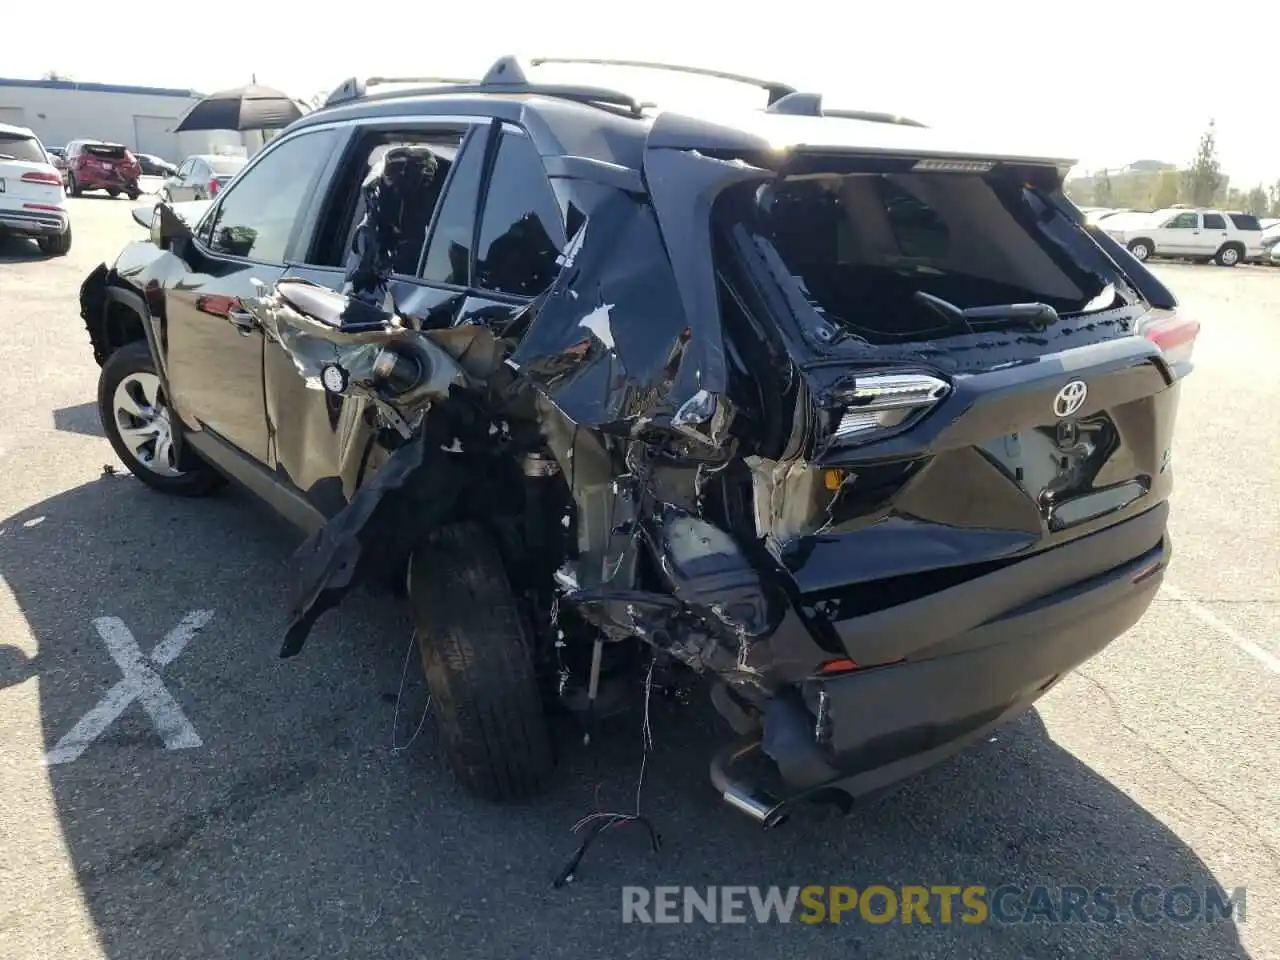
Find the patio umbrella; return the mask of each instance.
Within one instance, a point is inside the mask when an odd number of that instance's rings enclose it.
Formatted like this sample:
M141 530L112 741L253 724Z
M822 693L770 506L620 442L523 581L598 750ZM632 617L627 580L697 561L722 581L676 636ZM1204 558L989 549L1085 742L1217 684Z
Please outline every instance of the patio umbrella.
M221 91L204 98L194 104L174 128L174 132L209 130L247 131L283 128L303 115L304 111L297 101L280 91L267 87L251 84L242 87Z

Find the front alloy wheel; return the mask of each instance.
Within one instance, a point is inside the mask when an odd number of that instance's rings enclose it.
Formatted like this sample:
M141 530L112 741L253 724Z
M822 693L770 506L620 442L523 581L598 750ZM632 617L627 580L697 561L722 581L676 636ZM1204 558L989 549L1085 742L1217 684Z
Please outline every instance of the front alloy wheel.
M149 371L128 374L115 388L112 405L119 436L135 460L146 469L162 477L179 477L185 474L177 465L170 414L164 401L159 378Z

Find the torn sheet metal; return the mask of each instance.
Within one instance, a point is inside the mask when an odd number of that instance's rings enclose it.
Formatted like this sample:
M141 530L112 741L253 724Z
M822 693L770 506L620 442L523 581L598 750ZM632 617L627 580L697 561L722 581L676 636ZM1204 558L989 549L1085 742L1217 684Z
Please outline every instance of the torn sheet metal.
M570 241L561 257L562 271L539 307L513 359L524 375L576 424L627 436L639 435L647 426L667 427L681 406L698 396L697 409L708 420L714 405L710 397L725 392L722 337L718 312L698 319L688 316L652 206L620 191L602 202ZM687 423L701 422L691 414Z

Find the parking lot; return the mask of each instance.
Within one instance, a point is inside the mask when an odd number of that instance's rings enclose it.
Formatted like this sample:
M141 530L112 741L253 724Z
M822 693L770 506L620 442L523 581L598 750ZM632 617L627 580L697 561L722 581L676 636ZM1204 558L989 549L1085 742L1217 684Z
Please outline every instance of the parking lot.
M1270 425L1280 405L1280 269L1156 265L1202 326L1195 373L1184 387L1175 454L1174 561L1163 592L1143 621L999 735L842 819L820 811L767 834L721 804L706 780L706 758L726 734L701 706L664 705L656 711L643 805L664 839L655 855L642 832L610 831L593 846L574 885L556 891L550 882L577 845L570 828L584 813L631 803L641 742L634 724L611 730L592 749L572 743L553 792L534 804L500 809L469 798L450 780L429 722L414 740L425 697L415 658L402 682L409 625L402 609L363 593L323 619L298 659L276 659L286 612L285 579L296 537L238 492L194 502L156 495L128 476L101 435L95 403L97 374L76 302L83 275L143 232L130 218L131 202L92 195L70 201L76 241L69 257L45 260L31 243L0 240L0 332L8 409L0 424L0 932L0 958L589 957L1043 957L1280 958L1280 433ZM926 885L1248 888L1244 923L866 924L622 925L623 885Z

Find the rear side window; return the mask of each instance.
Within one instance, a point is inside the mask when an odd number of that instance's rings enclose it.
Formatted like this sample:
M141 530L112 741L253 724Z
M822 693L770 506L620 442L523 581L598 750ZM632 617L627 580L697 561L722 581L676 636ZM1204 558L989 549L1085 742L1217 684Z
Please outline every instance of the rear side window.
M0 133L0 159L8 159L22 162L43 164L48 162L40 143L34 137L9 133Z
M1222 215L1213 213L1204 213L1204 228L1210 230L1226 230L1226 221Z
M323 130L300 134L274 147L229 187L210 218L201 227L201 236L214 252L272 263L283 263L290 238L301 214L313 197L313 184L329 158L335 131Z
M504 129L486 191L478 238L474 282L477 287L510 295L533 297L548 288L559 271L556 260L566 241L559 206L538 153L531 140L522 133Z
M1248 231L1257 231L1262 229L1259 221L1257 217L1249 214L1229 214L1230 219L1237 229Z

